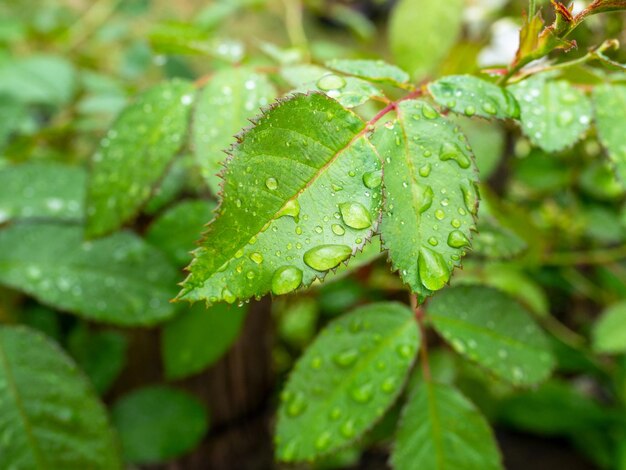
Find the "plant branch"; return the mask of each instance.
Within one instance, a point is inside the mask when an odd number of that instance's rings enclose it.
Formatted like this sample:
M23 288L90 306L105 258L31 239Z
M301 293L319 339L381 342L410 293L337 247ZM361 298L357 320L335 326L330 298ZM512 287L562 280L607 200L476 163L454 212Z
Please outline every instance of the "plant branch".
M420 357L422 370L425 380L430 382L432 379L428 356L428 350L425 325L424 320L425 313L421 306L419 305L415 294L411 294L410 300L411 306L420 329L421 342L420 349Z
M620 245L620 246L583 252L559 252L547 254L542 261L543 265L554 266L589 265L610 263L622 259L626 259L626 245Z
M300 48L308 54L308 42L303 25L303 10L301 2L298 0L282 0L285 8L285 24L288 36L292 46Z

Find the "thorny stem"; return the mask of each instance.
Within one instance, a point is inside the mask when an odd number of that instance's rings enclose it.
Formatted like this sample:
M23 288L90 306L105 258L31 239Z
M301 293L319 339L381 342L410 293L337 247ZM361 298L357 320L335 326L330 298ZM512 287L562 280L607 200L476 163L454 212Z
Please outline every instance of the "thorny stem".
M398 104L403 101L415 98L422 95L424 93L420 88L409 93L403 97L395 101L390 102L369 121L366 128L370 129L382 118L387 114L393 110L397 109Z
M424 317L425 313L421 306L419 305L415 294L411 294L410 298L411 308L414 311L416 319L420 329L421 342L420 351L421 349L420 356L422 370L425 380L430 382L432 377L431 374L428 356L428 350L426 338L426 329L424 323Z

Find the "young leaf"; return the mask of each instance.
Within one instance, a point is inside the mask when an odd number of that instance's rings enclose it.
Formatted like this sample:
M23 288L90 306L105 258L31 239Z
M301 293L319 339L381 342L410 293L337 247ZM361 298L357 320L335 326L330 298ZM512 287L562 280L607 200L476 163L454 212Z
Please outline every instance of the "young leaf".
M149 198L154 187L163 176L167 167L183 144L188 124L188 118L194 90L190 83L176 80L158 85L141 94L136 101L123 111L100 144L99 149L93 157L93 164L88 189L86 234L91 237L98 236L113 231L134 217L138 210Z
M408 70L413 78L418 80L423 78L433 71L446 56L456 41L461 29L462 16L464 9L464 4L462 0L450 0L443 2L428 0L401 0L396 5L391 15L389 27L389 35L390 47L397 62L403 69Z
M136 390L118 400L112 407L112 420L120 435L125 461L131 463L157 463L177 457L191 450L200 442L208 427L207 409L197 399L184 392L166 386L152 386Z
M588 128L591 121L592 111L590 101L583 92L573 87L569 82L562 80L552 81L543 75L537 75L514 85L509 88L518 101L521 111L520 115L523 132L533 144L548 152L557 152L571 146L577 142Z
M191 252L200 233L206 222L211 219L215 205L214 201L202 200L189 200L180 203L166 211L152 223L146 234L146 240L164 252L175 265L185 266L191 259Z
M608 155L614 166L618 177L624 187L626 184L626 141L624 138L624 130L626 127L626 85L616 85L606 84L596 87L594 90L593 97L598 133L603 146L606 148Z
M0 448L0 468L31 469L36 470L82 468L109 470L122 468L114 434L108 420L104 406L100 403L91 386L76 366L58 346L42 334L24 327L2 326L0 330Z
M176 270L169 264L161 253L130 233L120 233L91 242L84 242L81 227L47 224L16 224L0 231L0 283L30 294L42 303L83 316L92 320L123 325L151 325L168 318L174 314L175 308L169 301L173 293L172 289L178 276Z
M217 304L207 309L204 304L197 304L180 312L178 316L164 326L161 338L161 354L163 359L165 374L168 379L179 379L196 373L211 365L223 355L236 339L243 325L247 309L223 304Z
M68 338L67 349L90 379L97 391L102 395L111 387L125 365L128 342L125 336L115 331L97 331L91 332L83 324L72 331Z
M79 220L83 218L84 211L83 202L85 195L84 189L86 178L85 172L82 168L54 163L33 162L17 165L9 165L0 169L0 223L14 219L37 218L44 218L68 220Z
M276 435L277 456L280 460L289 462L311 460L340 449L355 441L376 422L393 403L401 390L418 349L420 340L419 331L410 309L397 303L379 303L360 308L330 323L298 361L281 396Z
M285 67L281 71L281 75L289 82L296 87L293 92L307 92L312 91L323 92L329 97L335 99L343 106L349 108L355 107L363 104L373 97L383 97L382 91L372 84L359 78L341 76L333 73L321 67L307 64Z
M195 251L195 258L189 268L191 273L184 284L180 298L191 300L207 299L211 302L243 300L272 291L276 295L285 294L324 276L325 272L340 265L361 248L373 233L380 205L380 163L374 149L365 136L365 123L354 114L323 94L315 93L310 95L295 95L266 112L232 149L233 155L226 168L223 197L215 220L209 224L201 247Z
M488 423L474 405L452 386L425 381L417 386L406 404L396 437L396 442L391 457L391 461L395 469L400 470L420 469L425 470L497 470L503 468L499 451L494 437Z
M510 92L503 88L479 78L468 75L457 75L445 77L429 84L427 88L437 103L457 113L470 117L475 115L486 118L509 119L520 118L520 108L515 98Z
M235 136L243 128L249 125L248 120L260 112L260 108L272 102L278 93L265 75L259 74L247 66L223 69L215 74L201 92L194 114L192 130L195 157L211 191L215 194L219 194L221 181L217 175L223 169L222 163L226 158L225 150L230 146Z
M483 366L499 377L515 385L528 386L544 381L550 374L555 364L547 339L526 310L512 298L493 288L474 286L464 286L447 289L432 299L428 307L428 315L435 329L456 351Z
M403 281L409 285L412 291L424 297L441 288L447 283L454 267L460 265L460 259L470 247L471 230L475 229L475 217L478 207L478 195L476 185L476 172L472 154L465 137L458 128L440 116L438 112L425 102L409 100L399 103L397 120L379 128L374 135L374 143L385 162L384 180L385 204L380 231L384 247L388 250L394 269L399 270Z
M594 350L600 353L618 354L626 352L626 302L621 302L611 306L604 311L601 316L594 325L592 333L593 345Z
M351 60L335 59L326 63L328 68L339 72L376 82L387 83L393 85L402 85L408 82L410 78L406 72L395 66L381 60Z

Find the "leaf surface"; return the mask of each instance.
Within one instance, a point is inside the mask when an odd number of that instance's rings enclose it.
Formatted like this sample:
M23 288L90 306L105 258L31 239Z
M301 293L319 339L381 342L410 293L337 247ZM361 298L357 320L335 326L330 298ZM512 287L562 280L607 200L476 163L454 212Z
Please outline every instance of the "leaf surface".
M82 168L54 163L41 163L28 163L17 165L9 165L0 169L0 223L8 220L31 218L73 220L83 219L86 175Z
M389 41L392 52L399 66L408 71L415 80L420 80L433 71L447 55L456 41L461 30L462 15L464 10L464 4L462 0L451 0L440 2L429 0L401 0L395 6L390 17L389 30Z
M241 129L250 125L249 119L259 113L261 108L271 103L277 97L277 92L266 76L255 72L250 67L236 67L218 71L200 93L194 114L192 132L195 158L207 183L214 194L219 194L221 179L217 176L223 169L222 164L226 157L226 151L234 141L234 137Z
M469 116L480 116L485 118L510 119L520 118L520 108L514 96L504 88L476 77L468 75L454 75L442 78L429 84L427 88L437 103L457 113Z
M405 407L396 436L396 442L390 459L396 470L497 470L503 468L499 451L493 434L486 420L471 402L452 386L429 382L422 382L413 391Z
M120 435L125 461L132 463L155 463L170 460L191 450L200 442L208 427L208 417L206 409L197 399L182 391L167 386L149 386L132 392L118 400L112 407L112 419Z
M357 439L375 423L394 402L401 390L419 347L420 338L418 328L410 309L398 303L377 303L360 308L330 323L317 338L298 361L281 396L276 435L278 459L285 461L301 461L313 459L345 447Z
M564 80L553 81L542 75L537 75L507 88L516 98L520 106L520 118L523 132L533 144L548 152L555 152L563 150L574 145L588 128L591 122L592 110L590 101L583 92L575 88L568 82Z
M626 140L624 137L624 129L626 129L626 85L615 85L605 84L594 88L593 99L598 132L600 140L607 151L609 158L613 164L618 177L623 186L626 185Z
M154 188L164 175L167 168L184 142L194 90L191 83L176 80L157 85L142 93L134 103L125 108L101 142L98 150L93 157L91 174L88 189L86 234L91 237L101 235L115 230L134 217L141 207L149 198Z
M16 224L0 231L0 283L14 288L33 296L42 303L83 316L92 320L123 325L145 325L154 324L173 315L174 307L169 301L173 293L178 274L161 253L133 234L124 232L90 242L84 242L81 227L49 224Z
M201 371L215 362L226 352L236 339L243 325L247 308L231 306L222 303L214 305L207 309L204 304L199 303L180 312L178 316L164 326L161 338L161 353L164 365L166 377L170 379L179 379Z
M28 328L11 326L0 326L0 436L0 466L2 470L15 469L24 470L71 469L99 469L106 470L122 468L114 434L107 417L105 409L98 399L91 386L75 364L58 346L42 334Z
M364 135L365 123L354 114L321 93L308 95L295 95L266 112L232 150L233 154L226 169L223 197L215 219L208 225L204 240L189 268L191 273L184 284L180 298L191 300L207 299L211 302L243 300L270 292L280 295L308 285L361 249L373 233L380 205L380 163L374 149Z
M606 309L595 323L592 332L592 341L594 350L601 353L617 354L626 352L626 302L619 302Z
M454 267L460 265L460 260L470 246L471 232L475 227L475 217L478 207L478 193L475 185L477 176L473 156L465 137L457 127L442 117L434 108L422 101L402 101L398 107L398 118L377 129L373 141L385 163L384 172L384 207L380 232L384 246L388 251L393 267L398 270L403 281L410 286L412 291L424 297L441 288L447 283Z
M404 84L408 82L410 78L408 74L403 70L382 60L357 60L335 59L326 63L326 67L339 72L376 82L387 83L394 85Z
M544 381L550 374L555 364L547 339L530 315L522 306L509 296L493 288L474 286L463 286L447 289L434 297L428 307L428 315L435 329L456 351L481 365L499 377L515 385L528 386Z

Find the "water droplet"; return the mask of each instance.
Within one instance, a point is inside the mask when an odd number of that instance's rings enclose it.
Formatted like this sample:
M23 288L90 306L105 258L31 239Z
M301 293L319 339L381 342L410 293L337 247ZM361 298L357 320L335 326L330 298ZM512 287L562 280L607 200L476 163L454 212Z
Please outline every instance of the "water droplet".
M319 271L326 271L339 265L343 261L349 258L352 253L352 249L346 245L330 245L321 245L308 250L304 255L304 262L310 267Z
M258 252L253 252L253 253L249 255L250 259L257 264L261 264L263 262L263 258L264 259L262 254Z
M222 297L227 303L231 304L235 302L236 298L234 294L227 288L222 289Z
M471 162L469 158L462 151L457 145L449 142L444 142L441 147L439 157L443 161L454 160L461 168L466 169L470 167Z
M365 186L371 189L377 188L381 185L382 181L382 170L373 171L367 172L363 174L363 182Z
M343 77L333 74L328 74L319 79L317 83L318 88L325 91L342 89L346 85L346 81Z
M397 347L396 351L399 356L404 359L411 359L413 356L413 351L414 351L412 346L408 344L404 344Z
M572 112L568 110L562 110L558 115L557 120L559 125L564 127L570 124L574 121L574 116Z
M330 419L334 421L338 420L342 415L342 411L341 408L337 407L334 407L329 414Z
M282 461L290 461L294 459L296 455L298 448L298 439L292 439L285 445L280 453Z
M291 417L296 417L302 414L306 410L307 406L307 402L303 394L297 392L288 403L286 409L287 415Z
M348 226L355 229L364 229L370 227L372 222L370 214L366 208L361 204L357 202L347 202L339 205L339 207L344 223Z
M323 228L320 226L316 226L315 229L314 229L316 233L321 234L323 232Z
M333 355L333 362L339 366L344 368L352 366L355 363L359 356L358 350L351 348L340 353Z
M429 248L423 247L420 251L418 262L418 269L421 282L427 289L435 291L444 287L449 278L450 274L446 263L441 254L438 253Z
M483 102L482 108L487 114L494 115L497 113L497 110L495 106L490 102L485 102L484 104Z
M465 115L469 117L473 116L476 112L476 110L474 106L470 105L468 105L465 109L464 111Z
M465 205L469 212L476 216L478 210L477 197L477 191L473 183L469 181L464 181L460 186L463 196ZM460 213L461 208L460 207L459 212Z
M394 391L395 390L395 386L396 380L394 377L390 377L385 379L381 385L381 390L386 393L390 393Z
M439 115L439 113L431 106L425 103L422 103L422 113L425 118L430 119L436 119Z
M459 228L461 225L461 221L458 219L453 219L451 222L452 227L457 228Z
M277 219L278 217L289 216L295 218L299 217L300 209L300 205L298 200L292 199L287 201L283 207L279 211L276 215Z
M345 230L341 225L337 224L333 224L332 226L332 230L334 234L340 236L345 234Z
M431 164L429 163L427 163L420 168L419 171L420 176L424 177L428 177L431 171Z
M312 369L317 370L319 370L321 367L323 362L321 357L319 356L315 356L311 361L310 365Z
M351 390L350 395L353 400L358 403L364 404L369 402L373 397L373 386L370 382L366 384L362 385Z
M436 246L438 245L438 241L435 237L431 237L428 239L428 243L432 246Z
M271 177L270 177L266 179L265 184L268 189L274 191L272 190L276 190L278 187L278 182L275 178Z
M443 220L445 217L445 213L443 210L439 209L438 208L435 212L435 216L437 220Z
M469 240L464 233L459 230L452 230L449 234L447 241L448 245L453 248L459 248L471 245Z
M330 443L331 439L331 435L329 431L325 431L316 439L315 444L315 446L317 450L322 450L326 448L327 448Z
M341 425L340 430L341 433L344 437L349 438L353 437L355 434L355 428L353 420L349 420L347 421Z
M303 232L301 227L299 226L297 226L295 230L295 232L297 235L301 235Z
M298 268L294 266L284 266L279 268L274 272L271 283L272 292L276 295L282 295L293 291L299 287L302 281L303 272Z
M414 201L417 201L418 206L418 210L421 214L431 207L433 200L434 193L431 187L417 184L413 183L411 189L413 195Z

